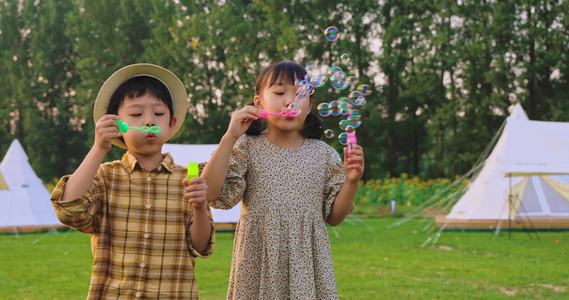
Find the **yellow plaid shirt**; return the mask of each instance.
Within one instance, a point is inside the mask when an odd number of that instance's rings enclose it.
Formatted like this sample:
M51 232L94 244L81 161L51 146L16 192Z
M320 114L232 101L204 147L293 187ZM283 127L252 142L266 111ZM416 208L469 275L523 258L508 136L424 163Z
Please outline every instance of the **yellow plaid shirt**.
M191 206L183 197L182 179L186 177L186 168L175 164L169 153L164 154L164 161L151 172L144 170L133 155L127 152L121 161L108 162L101 165L88 192L80 198L65 202L60 200L70 175L62 177L51 197L52 203L61 222L83 233L90 233L94 260L88 298L101 299L198 299L198 292L194 271L195 257L207 258L211 255L215 244L213 219L208 208L212 231L209 247L204 253L199 253L192 247L189 232L193 217Z

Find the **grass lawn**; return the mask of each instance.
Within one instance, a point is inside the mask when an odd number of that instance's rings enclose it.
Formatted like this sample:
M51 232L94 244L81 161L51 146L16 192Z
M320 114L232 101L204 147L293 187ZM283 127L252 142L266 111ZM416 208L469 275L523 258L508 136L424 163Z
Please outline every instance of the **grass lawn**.
M533 235L518 231L512 232L510 239L505 231L497 235L493 232L461 231L444 231L435 245L420 247L433 232L422 232L425 223L420 220L413 220L394 228L387 228L397 220L390 218L349 218L339 226L329 229L340 299L497 299L528 298L569 299L569 231L538 232L539 240ZM72 231L56 233L40 233L13 235L0 235L0 299L85 299L88 288L92 261L89 236ZM197 276L201 299L224 299L228 282L233 238L233 232L218 232L216 250L210 259L197 261Z

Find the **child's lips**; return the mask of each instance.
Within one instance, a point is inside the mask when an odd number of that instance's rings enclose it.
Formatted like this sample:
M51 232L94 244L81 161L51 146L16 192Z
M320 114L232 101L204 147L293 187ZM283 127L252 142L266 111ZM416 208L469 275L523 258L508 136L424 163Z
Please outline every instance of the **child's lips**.
M156 140L156 136L154 134L150 134L146 136L146 140L150 142L154 141Z

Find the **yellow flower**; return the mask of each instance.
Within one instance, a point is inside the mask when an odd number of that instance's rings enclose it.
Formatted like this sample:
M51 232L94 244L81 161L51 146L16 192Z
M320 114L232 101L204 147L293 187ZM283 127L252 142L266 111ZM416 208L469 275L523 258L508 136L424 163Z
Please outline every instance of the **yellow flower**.
M405 179L406 179L410 176L406 173L402 173L401 177Z
M191 40L191 46L194 50L195 49L199 46L199 39L198 39L194 37L192 37Z
M381 194L381 196L380 196L382 199L386 198L386 194Z
M383 190L389 190L389 187L385 186L383 186Z
M366 198L360 198L360 203L365 204L367 202Z

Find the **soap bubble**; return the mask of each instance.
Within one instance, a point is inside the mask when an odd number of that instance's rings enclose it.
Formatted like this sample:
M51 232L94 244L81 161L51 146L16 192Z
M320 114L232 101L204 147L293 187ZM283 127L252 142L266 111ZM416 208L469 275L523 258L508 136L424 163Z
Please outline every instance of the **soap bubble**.
M326 129L324 132L325 137L330 138L334 137L334 131L330 129Z
M328 41L334 41L338 39L339 37L339 32L338 28L334 26L327 27L324 33L325 36Z
M347 133L345 132L343 132L338 135L338 140L341 145L346 145L347 143Z
M356 128L357 128L361 125L362 121L361 120L361 116L358 114L351 114L347 119L348 124L353 127Z
M348 53L344 53L342 54L341 54L340 58L341 60L344 64L349 62L350 58L350 55Z
M358 86L357 89L359 91L365 96L367 96L371 94L372 90L370 86L366 84L362 84Z
M345 131L350 124L349 124L348 120L341 120L339 123L340 130L341 129Z
M366 97L364 96L359 96L354 102L355 105L365 105L366 103Z
M330 109L329 108L329 103L328 103L322 102L324 103L320 103L317 107L318 112L320 116L325 117L329 116L331 113Z

